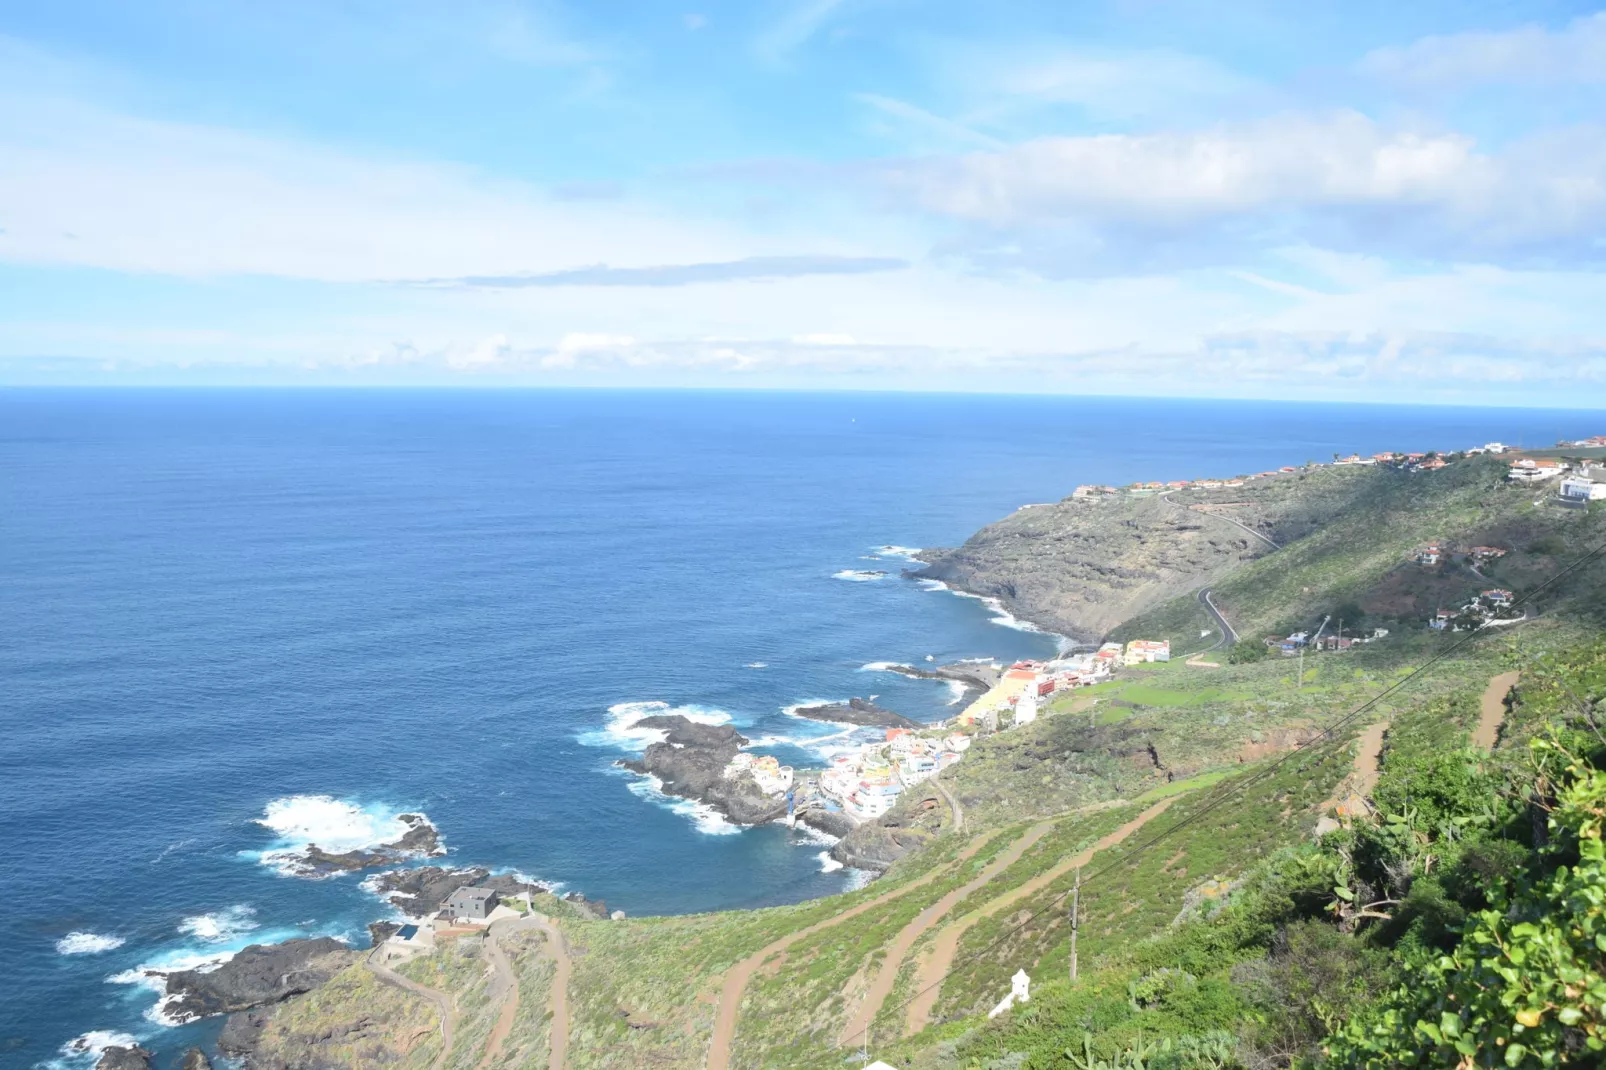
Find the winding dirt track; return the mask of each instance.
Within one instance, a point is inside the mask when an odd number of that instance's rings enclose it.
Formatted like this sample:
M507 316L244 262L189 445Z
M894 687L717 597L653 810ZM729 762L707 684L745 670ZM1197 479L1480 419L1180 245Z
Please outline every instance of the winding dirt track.
M928 1025L963 934L977 922L1036 892L1073 869L1087 865L1096 854L1120 843L1167 810L1179 797L1175 796L1156 803L1137 817L1102 838L1092 846L953 922L941 931L930 950L921 962L916 981L916 995L909 1005L905 1025L905 1036L912 1036Z
M975 838L954 860L896 889L777 940L737 963L727 971L721 988L707 1064L708 1070L728 1070L742 997L750 978L766 960L783 951L798 941L866 912L927 884L972 857L993 837L994 833L983 833Z
M520 1002L519 985L510 961L498 942L499 935L538 928L547 936L546 952L557 965L549 999L551 1018L548 1070L564 1070L568 1031L567 992L571 963L561 932L551 920L541 915L531 915L526 917L493 924L487 932L487 949L495 973L491 995L493 1001L502 1000L500 1013L486 1044L485 1052L479 1065L483 1069L501 1056L503 1047L514 1023Z
M1472 735L1472 746L1486 751L1494 748L1506 715L1505 699L1518 680L1519 672L1512 671L1494 676L1481 697L1479 721Z
M919 937L965 898L1012 865L1053 827L1056 821L1048 820L1033 826L970 882L948 893L924 910L903 928L891 944L879 970L866 993L859 1010L846 1025L839 1039L839 1047L862 1043L881 1006L894 987L902 961Z
M452 1051L456 1022L456 1012L455 1001L445 993L429 988L400 975L374 960L371 952L364 960L367 967L381 981L420 997L434 1005L440 1017L442 1036L442 1049L434 1064L435 1070L441 1070L445 1065Z

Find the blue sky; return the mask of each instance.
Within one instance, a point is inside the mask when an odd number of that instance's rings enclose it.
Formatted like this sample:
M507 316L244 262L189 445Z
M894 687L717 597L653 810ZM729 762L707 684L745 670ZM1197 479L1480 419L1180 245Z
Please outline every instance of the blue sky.
M924 0L756 0L563 4L500 0L56 1L0 0L0 384L594 385L985 390L1577 405L1606 400L1606 11L1571 3L1288 3L1185 0L947 3Z

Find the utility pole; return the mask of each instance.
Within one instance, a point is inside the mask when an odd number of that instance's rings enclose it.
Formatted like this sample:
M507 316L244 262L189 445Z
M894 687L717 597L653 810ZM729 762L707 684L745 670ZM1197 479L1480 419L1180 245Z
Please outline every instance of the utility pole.
M1078 978L1078 956L1077 945L1079 930L1079 895L1081 879L1081 868L1078 867L1072 894L1070 962L1069 973L1071 982L1076 982Z

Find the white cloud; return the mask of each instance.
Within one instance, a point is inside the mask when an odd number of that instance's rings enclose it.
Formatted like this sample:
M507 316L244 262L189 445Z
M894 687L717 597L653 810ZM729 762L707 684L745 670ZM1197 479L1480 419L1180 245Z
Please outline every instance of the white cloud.
M894 161L881 166L878 176L895 194L935 213L984 225L1022 247L1018 255L991 237L957 239L948 252L979 252L984 262L1071 274L1131 270L1166 270L1240 260L1270 246L1314 242L1338 249L1452 260L1596 262L1606 249L1598 235L1606 224L1606 131L1587 127L1552 133L1487 152L1462 133L1387 127L1355 112L1295 114L1189 132L1039 138L996 152Z
M910 190L931 208L942 213L994 223L1083 214L1132 218L1154 214L1182 218L1242 211L1269 205L1429 202L1446 198L1470 182L1487 187L1489 163L1464 135L1387 132L1366 117L1349 112L1317 117L1296 115L1199 132L1038 138L995 153L975 153L947 160L920 160L887 167L887 180Z
M1003 142L960 123L937 115L904 101L871 93L855 94L856 99L872 108L888 128L907 144L916 149L942 149L946 150L980 147L999 150L1005 146Z
M964 49L943 65L973 99L969 114L996 119L1046 105L1072 105L1097 121L1119 121L1158 117L1173 122L1184 116L1195 115L1262 92L1259 84L1207 58L1164 50L1096 52L1061 41L1045 41L998 49Z
M505 334L496 334L467 347L448 351L445 355L446 364L455 370L466 371L482 370L505 363L512 352L512 348Z
M755 42L755 49L760 58L773 63L782 61L793 51L809 41L848 0L790 0L790 6L783 16L765 30Z
M1453 89L1491 83L1542 85L1589 84L1606 86L1606 11L1578 18L1559 31L1532 24L1507 31L1470 32L1422 38L1406 46L1379 49L1368 54L1360 63L1362 73L1399 85L1424 88Z

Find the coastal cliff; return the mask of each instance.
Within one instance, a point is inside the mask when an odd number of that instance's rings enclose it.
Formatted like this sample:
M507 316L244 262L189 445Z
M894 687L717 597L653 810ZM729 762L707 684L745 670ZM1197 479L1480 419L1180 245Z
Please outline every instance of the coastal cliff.
M995 598L1012 614L1084 642L1095 642L1119 623L1177 594L1202 587L1270 548L1245 533L1155 497L1067 500L1055 504L1025 508L980 530L957 549L923 551L925 567L913 573L973 594Z

